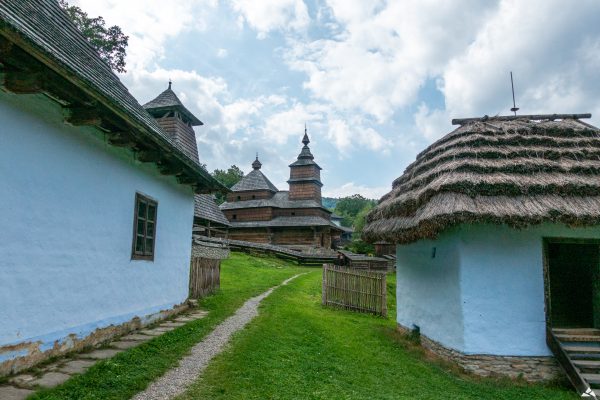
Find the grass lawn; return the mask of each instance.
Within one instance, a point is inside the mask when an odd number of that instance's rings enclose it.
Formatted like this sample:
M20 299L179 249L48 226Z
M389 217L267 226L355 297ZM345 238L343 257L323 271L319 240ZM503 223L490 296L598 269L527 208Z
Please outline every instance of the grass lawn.
M435 361L426 361L422 352L395 331L394 320L338 310L326 309L320 305L321 271L313 271L276 291L262 302L259 316L245 329L236 335L229 349L213 360L203 375L180 399L440 399L578 399L577 395L568 388L532 385L510 381L477 378L451 371ZM394 283L388 283L388 287L393 301ZM390 308L390 315L394 316L394 308Z
M190 348L199 341L219 323L229 316L249 298L259 294L271 287L296 274L308 270L304 268L298 268L278 259L253 257L233 252L231 257L222 263L220 292L201 301L200 308L208 310L209 314L203 319L194 321L134 348L119 354L111 359L100 362L81 375L75 377L54 389L41 391L29 398L33 399L128 399L166 371L176 366L179 359L186 355Z

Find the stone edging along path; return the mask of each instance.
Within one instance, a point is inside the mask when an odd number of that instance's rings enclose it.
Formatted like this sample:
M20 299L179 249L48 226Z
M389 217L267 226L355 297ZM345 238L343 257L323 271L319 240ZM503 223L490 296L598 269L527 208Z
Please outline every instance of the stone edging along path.
M195 381L214 357L223 351L225 346L233 334L241 329L258 315L258 307L261 301L272 293L277 288L288 283L304 273L296 275L269 289L263 293L246 301L235 313L220 324L200 342L193 347L190 354L181 360L179 366L168 371L144 390L132 398L136 400L161 400L170 399L184 392L190 384Z
M8 379L8 384L0 385L0 400L22 400L40 388L52 388L63 383L73 376L84 372L98 361L110 358L121 352L150 340L155 337L182 326L191 321L203 318L208 314L205 310L194 310L182 314L171 320L160 322L156 327L147 328L128 334L117 339L100 349L95 349L90 352L78 353L69 358L62 358L50 364L43 366L37 375L25 372Z

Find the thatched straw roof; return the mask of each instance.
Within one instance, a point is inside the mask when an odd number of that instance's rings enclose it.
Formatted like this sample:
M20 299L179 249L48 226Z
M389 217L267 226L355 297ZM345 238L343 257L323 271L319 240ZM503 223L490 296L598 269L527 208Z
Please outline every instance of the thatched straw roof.
M393 184L393 190L381 198L378 205L367 217L367 224L363 231L363 239L370 241L383 240L398 243L406 243L425 238L434 238L445 229L462 223L485 222L521 227L544 222L557 222L573 226L600 225L600 130L575 118L556 120L556 116L520 116L461 120L456 121L463 125L422 151L417 158Z

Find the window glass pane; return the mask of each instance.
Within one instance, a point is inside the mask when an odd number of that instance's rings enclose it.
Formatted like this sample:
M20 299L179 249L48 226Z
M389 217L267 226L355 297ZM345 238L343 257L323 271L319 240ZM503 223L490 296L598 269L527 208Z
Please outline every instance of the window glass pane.
M153 239L151 238L147 238L145 242L146 243L145 254L152 254L153 252Z
M151 221L155 221L156 213L156 205L152 204L148 204L148 214L147 219Z
M154 237L154 223L152 222L147 222L146 236L150 237Z
M137 234L142 235L144 235L144 221L142 220L138 220L137 223Z
M138 236L136 237L135 252L138 253L143 253L144 251L144 240L143 236Z
M146 208L147 206L145 202L141 200L138 203L138 217L141 218L145 219L146 217Z

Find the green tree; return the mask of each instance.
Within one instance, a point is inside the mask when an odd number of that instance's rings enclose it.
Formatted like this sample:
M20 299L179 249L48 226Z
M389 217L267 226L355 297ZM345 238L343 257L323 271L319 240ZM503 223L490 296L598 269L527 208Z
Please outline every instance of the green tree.
M244 173L240 168L235 165L230 166L227 170L215 169L212 175L215 179L219 180L222 184L229 188L230 188L238 182L244 177ZM216 200L217 204L222 204L225 200L225 196L221 194L216 194Z
M81 32L88 41L96 50L101 58L116 72L126 72L125 67L125 62L126 50L128 43L128 37L124 34L119 26L115 25L107 28L104 20L102 16L92 18L79 7L70 5L64 0L59 0L59 4L65 11L70 19Z
M370 207L369 210L376 204L375 200L368 199L359 194L356 194L339 199L334 210L335 213L343 217L342 225L350 227L353 226L357 223L357 217L362 210L366 207Z
M374 208L374 204L370 203L367 203L363 208L357 215L354 221L354 229L356 233L361 233L366 223L366 217L369 212Z

